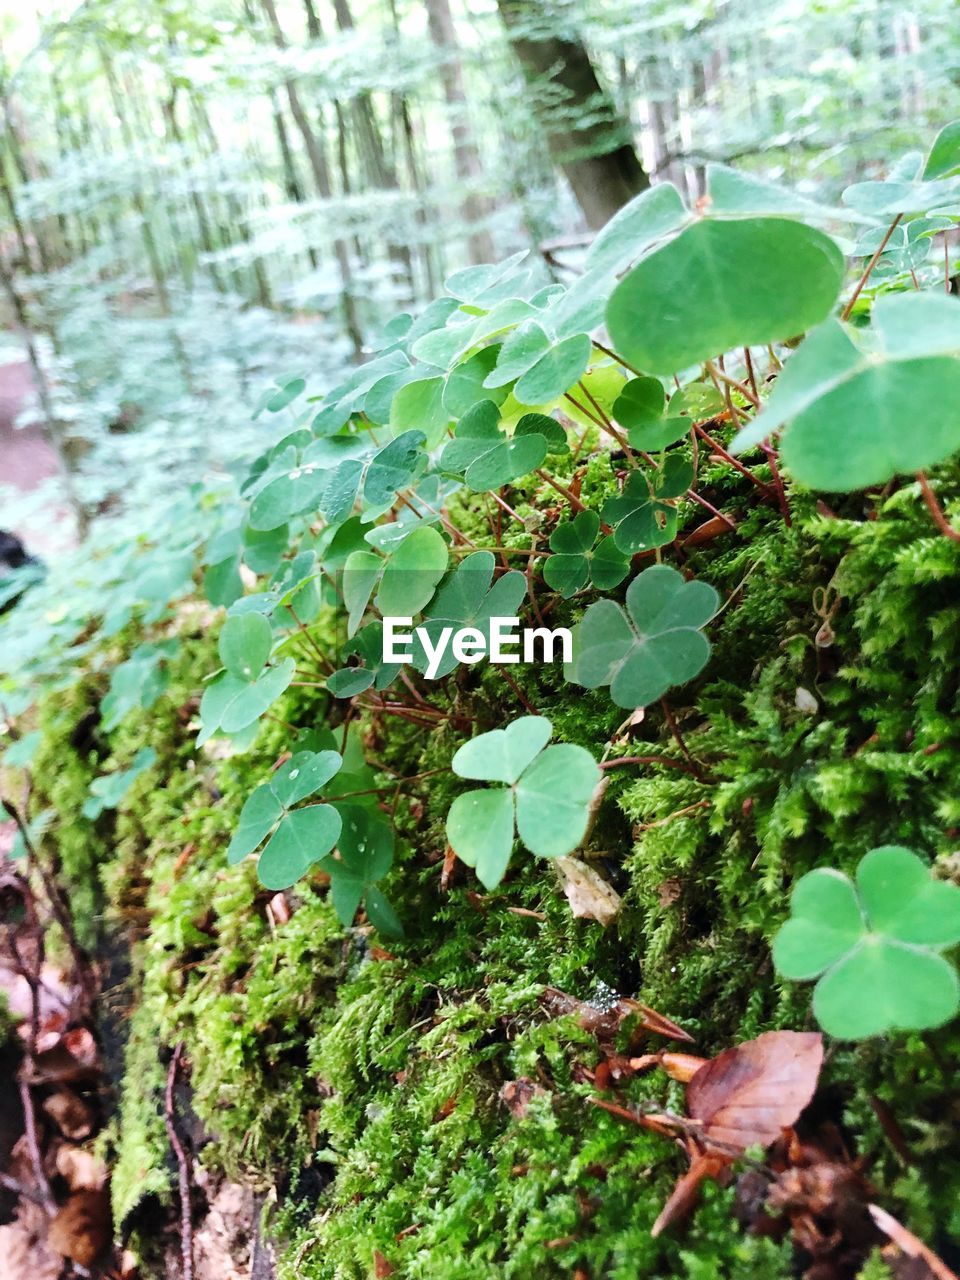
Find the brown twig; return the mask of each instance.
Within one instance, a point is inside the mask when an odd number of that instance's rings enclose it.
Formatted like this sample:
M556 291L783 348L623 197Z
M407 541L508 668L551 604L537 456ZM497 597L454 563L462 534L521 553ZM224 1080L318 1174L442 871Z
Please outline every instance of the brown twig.
M689 773L701 781L703 776L699 769L683 762L659 755L638 755L617 758L601 762L599 766L602 770L606 770L628 765L634 765L655 764Z
M37 1136L36 1117L31 1091L27 1082L20 1078L18 1084L24 1120L24 1130L34 1178L38 1192L46 1209L52 1212L55 1206L55 1200L48 1180L45 1174Z
M181 1238L182 1280L193 1280L194 1275L190 1168L186 1153L176 1130L174 1092L178 1072L184 1049L184 1044L181 1040L176 1047L168 1069L165 1093L165 1126L169 1141L177 1162L178 1170L178 1182L181 1205Z

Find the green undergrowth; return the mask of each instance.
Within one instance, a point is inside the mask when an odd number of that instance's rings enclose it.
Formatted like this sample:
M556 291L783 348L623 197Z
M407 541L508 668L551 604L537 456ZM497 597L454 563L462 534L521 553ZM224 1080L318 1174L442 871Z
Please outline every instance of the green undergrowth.
M791 529L773 508L742 501L737 531L683 552L688 565L728 601L710 632L715 653L703 677L672 700L672 713L695 764L692 769L656 705L610 753L666 756L673 764L611 769L609 792L586 852L624 897L613 927L573 918L552 865L521 852L498 890L486 896L465 866L441 889L445 812L463 784L447 771L425 780L395 801L399 854L384 886L405 925L405 939L387 944L363 924L345 931L336 921L321 876L308 877L285 895L293 916L280 924L249 863L229 869L223 855L244 798L289 744L289 731L271 721L248 754L222 760L193 748L198 673L215 667L211 630L192 620L165 696L106 735L94 715L106 681L97 674L43 704L33 806L60 814L44 842L61 867L88 938L119 929L132 940L133 976L124 1074L109 1139L116 1217L148 1255L146 1214L172 1196L173 1177L161 1110L168 1055L183 1040L206 1164L275 1193L282 1280L366 1280L381 1257L410 1280L492 1277L635 1277L756 1280L793 1275L789 1247L745 1236L731 1219L732 1190L710 1186L689 1226L652 1241L649 1230L684 1162L673 1146L591 1107L585 1069L597 1064L599 1049L571 1017L554 1018L543 1005L544 985L587 999L635 995L686 1026L704 1055L772 1027L810 1027L809 990L777 982L768 943L784 919L791 883L823 862L849 870L871 846L897 841L928 853L948 875L960 823L958 697L960 662L960 548L936 534L909 485L886 503L849 499L830 515L796 495ZM960 1162L949 1150L959 1111L951 1070L960 1035L952 1029L833 1050L823 1076L827 1096L856 1149L870 1156L879 1196L934 1244L960 1240ZM407 776L445 767L464 737L504 722L517 701L499 671L447 680L451 720L431 734L398 720L368 719L362 727L368 758ZM601 751L624 718L602 692L574 691L550 670L518 675L527 702L552 720L557 738ZM158 763L137 781L119 809L92 824L76 816L92 775L127 763L144 744L156 748ZM329 714L325 693L292 687L275 709L279 720L313 729ZM908 1170L885 1140L871 1098L891 1106L919 1162ZM679 1088L657 1073L631 1082L623 1098L683 1104ZM521 1076L537 1086L523 1116L513 1114L500 1091ZM572 601L553 612L555 624L578 613ZM958 475L944 471L947 499Z

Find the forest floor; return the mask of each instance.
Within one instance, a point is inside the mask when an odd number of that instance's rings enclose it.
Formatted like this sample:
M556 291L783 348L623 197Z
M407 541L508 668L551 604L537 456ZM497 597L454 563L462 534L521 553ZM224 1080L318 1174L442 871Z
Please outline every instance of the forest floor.
M30 493L59 474L59 463L54 451L47 442L39 426L16 427L15 422L32 390L32 381L29 365L24 361L0 363L0 487L8 486L23 493ZM70 521L66 509L58 508L31 515L14 514L13 520L0 508L0 527L7 528L22 538L30 550L42 556L63 548L65 530Z

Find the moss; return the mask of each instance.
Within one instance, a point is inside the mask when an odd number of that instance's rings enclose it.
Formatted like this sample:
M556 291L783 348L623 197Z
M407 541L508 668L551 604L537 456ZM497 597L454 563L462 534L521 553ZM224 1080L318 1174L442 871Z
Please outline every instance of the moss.
M119 1115L112 1129L116 1216L128 1221L142 1196L168 1193L170 1170L161 1112L164 1054L183 1039L207 1163L262 1187L279 1187L280 1276L332 1280L371 1276L377 1249L407 1278L599 1276L785 1278L793 1273L788 1248L743 1236L731 1223L731 1191L710 1186L687 1231L654 1242L648 1231L684 1161L666 1143L590 1108L582 1068L595 1065L598 1049L569 1019L549 1019L538 997L546 983L585 997L608 988L638 996L688 1026L704 1053L772 1027L809 1025L809 988L778 983L768 952L794 879L815 865L852 866L871 845L898 839L933 857L952 851L960 821L957 796L960 553L934 535L909 485L875 513L848 506L833 520L796 495L792 529L706 464L705 479L740 520L738 530L687 553L687 567L715 584L727 602L712 632L715 658L702 678L669 697L695 771L656 706L611 753L659 755L671 765L615 769L590 849L625 897L615 929L572 918L551 866L518 849L504 885L483 897L463 867L446 893L439 887L446 809L462 784L447 769L452 752L472 732L499 724L515 698L495 669L452 678L434 694L451 713L435 732L371 714L362 725L368 754L385 773L435 773L397 799L398 858L385 886L407 931L386 953L367 927L340 929L320 877L306 878L290 896L293 918L275 929L250 865L227 868L223 854L244 798L289 743L282 723L269 723L247 753L220 762L194 752L188 725L199 674L214 667L211 636L187 633L167 691L148 715L134 713L112 733L78 738L78 727L105 687L96 675L44 705L42 762L34 803L60 813L49 839L89 929L105 914L132 937L133 1002ZM958 1117L947 1065L960 1049L957 1030L835 1049L824 1077L882 1192L921 1236L959 1238L960 1167L952 1137ZM555 669L519 673L524 698L553 720L557 737L599 750L625 718L601 692L572 691ZM114 814L93 825L74 822L91 775L126 762L147 743L159 758ZM297 687L277 707L278 721L311 727L328 716L326 696ZM920 1163L905 1173L876 1119L872 1096L894 1108ZM508 495L520 515L548 507L539 546L563 506L534 487ZM520 1118L501 1102L502 1085L523 1075L543 1088ZM608 462L592 460L580 480L592 502L613 485ZM482 504L469 499L457 522L478 541L489 530ZM633 1083L627 1096L663 1098L671 1087L657 1075ZM503 526L509 545L529 546L528 530ZM575 619L583 601L559 605L555 620Z

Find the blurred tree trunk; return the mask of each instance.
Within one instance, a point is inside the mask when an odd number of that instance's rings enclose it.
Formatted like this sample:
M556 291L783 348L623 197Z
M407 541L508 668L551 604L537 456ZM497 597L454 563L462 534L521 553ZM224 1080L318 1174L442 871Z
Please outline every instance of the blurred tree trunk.
M370 181L376 189L399 192L400 185L396 168L386 154L371 94L364 92L351 100L350 105L357 141L357 148ZM412 293L414 286L411 256L407 244L388 241L389 256L401 267ZM339 31L354 30L355 24L348 0L334 0L334 8ZM312 0L305 0L309 10L312 6Z
M302 139L316 187L322 199L329 200L333 194L327 161L319 141L311 125L294 81L288 79L284 85L291 113ZM334 250L338 265L341 283L341 300L346 330L358 357L362 354L363 342L352 286L352 274L347 243L338 236L334 241ZM276 47L281 50L287 47L274 0L260 0L270 26Z
M613 103L600 84L585 47L578 40L546 32L548 17L539 0L497 0L498 7L527 79L533 87L546 82L561 89L564 99L559 115L554 106L535 99L534 109L546 133L550 154L568 180L589 227L600 229L624 204L649 186L649 180L642 167L624 121L619 118ZM577 117L595 117L602 112L603 117L583 130L573 126Z
M456 176L464 184L475 184L482 176L482 165L469 122L467 96L465 90L454 21L448 0L426 0L428 23L431 39L444 56L441 72L445 96L450 114ZM490 213L489 201L469 190L461 203L463 217L472 228L468 238L471 261L476 262L492 261L495 257L495 249L489 231L476 225Z

